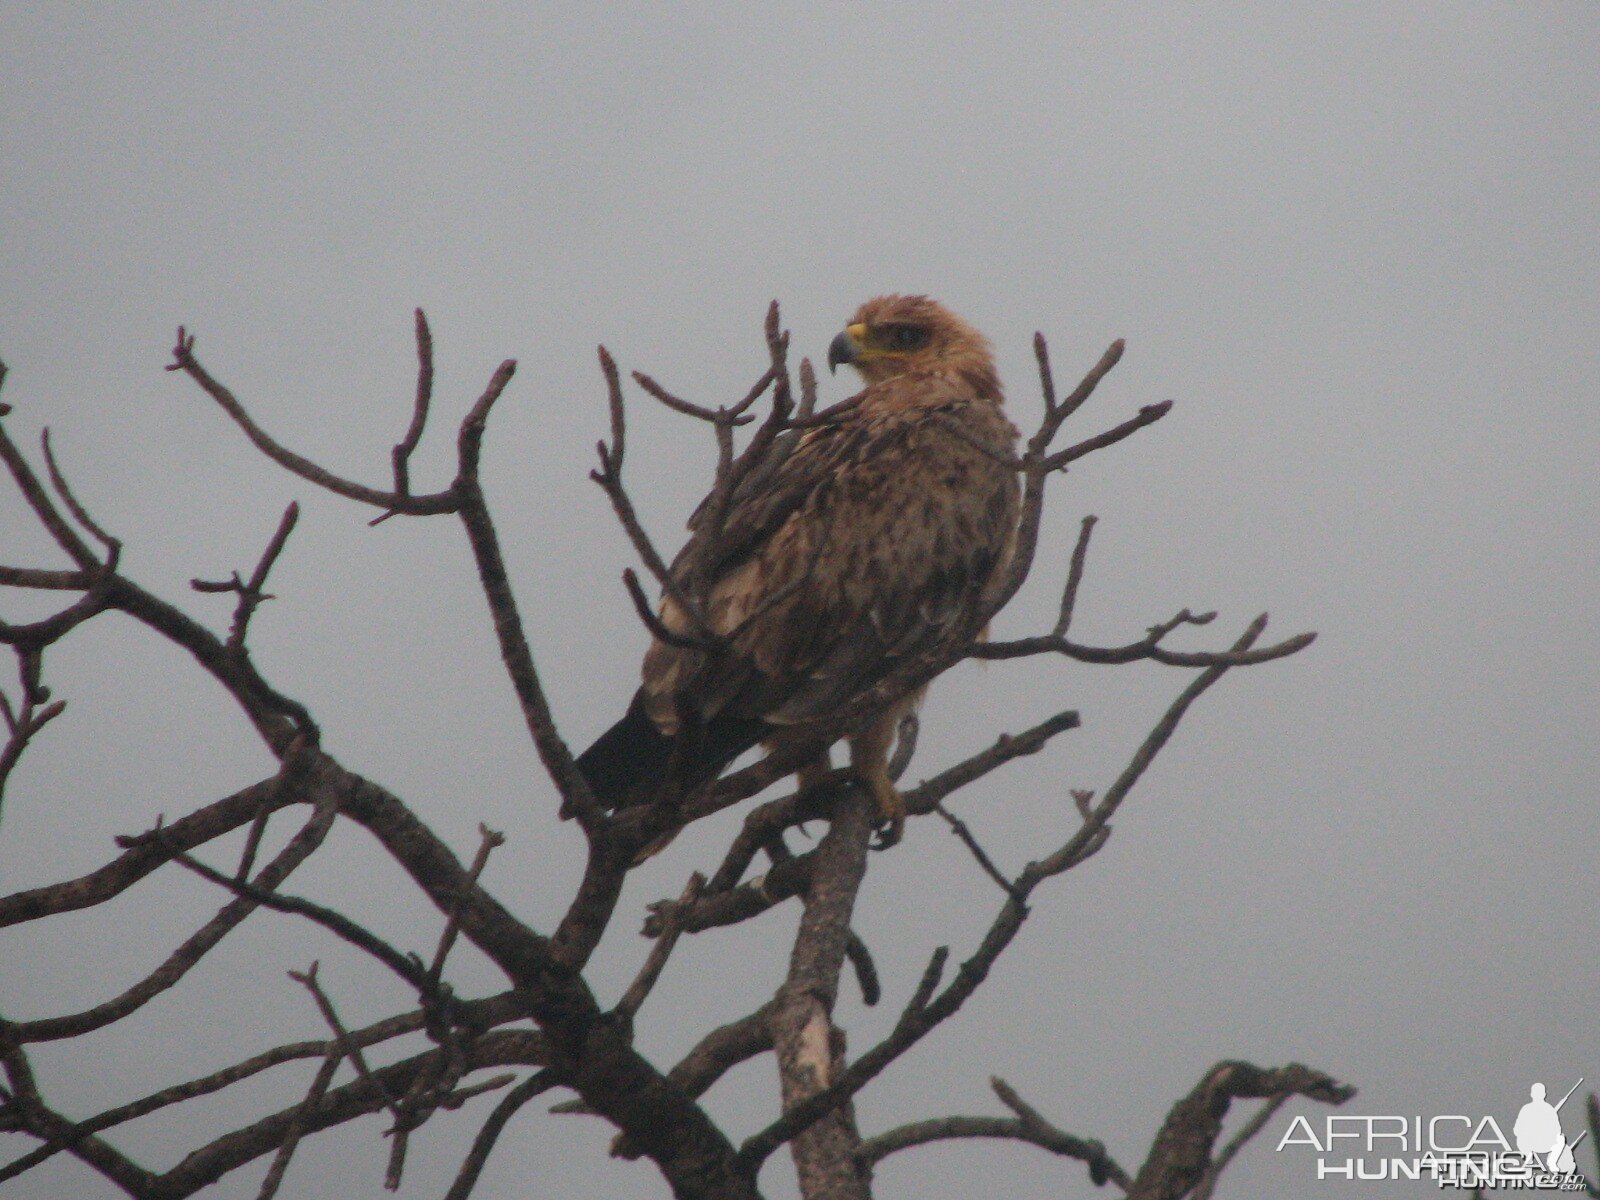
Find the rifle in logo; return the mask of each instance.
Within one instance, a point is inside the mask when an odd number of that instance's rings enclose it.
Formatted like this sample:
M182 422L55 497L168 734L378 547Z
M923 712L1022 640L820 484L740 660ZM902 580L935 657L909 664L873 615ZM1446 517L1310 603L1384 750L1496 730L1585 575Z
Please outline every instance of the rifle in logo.
M1588 1133L1587 1129L1569 1144L1560 1125L1559 1110L1584 1082L1581 1077L1557 1103L1552 1105L1547 1102L1545 1085L1535 1082L1530 1089L1530 1101L1520 1110L1513 1128L1518 1150L1530 1164L1536 1161L1552 1172L1571 1174L1576 1167L1572 1152Z

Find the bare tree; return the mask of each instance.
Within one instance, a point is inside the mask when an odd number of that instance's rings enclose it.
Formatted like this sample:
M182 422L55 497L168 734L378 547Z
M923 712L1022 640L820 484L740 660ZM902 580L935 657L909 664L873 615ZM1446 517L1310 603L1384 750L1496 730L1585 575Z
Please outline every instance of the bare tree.
M503 362L458 429L455 479L436 492L413 492L408 464L425 431L432 395L432 336L419 310L417 395L409 427L392 452L392 483L374 487L340 477L278 443L195 355L195 339L180 328L169 370L186 375L220 406L263 454L304 480L392 517L454 516L466 532L510 685L561 807L581 827L588 851L582 879L555 929L533 929L480 879L501 834L486 829L469 865L391 791L345 767L323 748L314 714L270 680L250 653L250 624L299 514L291 504L250 576L193 583L198 590L237 596L230 629L214 633L122 573L119 541L93 520L58 468L46 433L37 469L0 426L0 455L30 509L71 565L0 565L0 585L73 597L46 619L0 627L18 662L19 688L2 698L7 739L0 753L0 789L25 749L64 708L45 683L46 653L97 615L119 611L186 652L222 686L279 764L273 775L164 824L120 838L121 853L90 874L0 898L0 925L36 921L105 904L156 870L187 869L211 881L225 903L150 975L88 1010L0 1024L0 1129L32 1144L0 1169L0 1183L67 1152L140 1200L184 1198L256 1159L271 1159L260 1196L273 1196L303 1138L385 1109L392 1120L386 1187L400 1187L410 1134L439 1112L496 1092L446 1199L465 1200L513 1114L547 1092L570 1093L555 1109L588 1112L615 1126L614 1155L651 1159L676 1197L757 1198L763 1163L788 1145L806 1198L867 1198L878 1160L939 1139L1005 1137L1083 1162L1090 1180L1140 1200L1210 1195L1218 1174L1287 1096L1341 1104L1354 1090L1300 1064L1273 1069L1222 1061L1177 1103L1137 1169L1124 1168L1101 1141L1061 1130L1001 1079L992 1080L1000 1115L939 1116L862 1137L851 1099L963 1006L1024 928L1038 889L1092 857L1111 836L1111 820L1192 704L1229 671L1294 654L1312 641L1310 633L1262 646L1266 615L1249 622L1225 649L1195 653L1167 647L1173 631L1215 619L1183 609L1122 646L1091 646L1075 639L1071 627L1095 518L1084 518L1053 627L1035 638L985 643L978 632L1019 592L1031 572L1049 478L1075 460L1116 443L1166 415L1171 402L1146 407L1111 429L1061 447L1057 437L1123 353L1117 341L1069 394L1058 397L1043 336L1035 336L1044 414L1021 454L1005 460L1020 476L1024 498L1015 559L986 595L979 620L813 727L810 747L772 754L700 787L611 813L596 801L556 725L527 640L478 471L486 422L516 370ZM869 949L852 930L852 910L870 859L874 806L845 770L753 806L719 862L689 874L679 895L651 905L644 929L651 943L631 987L608 1009L585 979L585 967L614 922L622 886L640 851L665 833L768 791L861 720L964 658L1009 659L1034 654L1108 665L1150 660L1192 674L1119 775L1099 791L1075 790L1077 827L1014 875L1003 872L947 802L959 790L1079 725L1076 712L1060 711L903 791L909 813L945 820L997 887L993 922L952 972L947 947L935 948L887 1038L852 1057L832 1014L847 962L870 1004L881 991ZM388 968L416 997L410 1009L356 1029L344 1024L314 965L292 975L328 1028L326 1038L259 1049L231 1065L93 1116L68 1116L53 1105L30 1054L35 1044L80 1037L126 1019L182 979L242 921L264 908L319 925ZM682 1060L664 1069L638 1053L633 1037L662 969L688 936L752 919L793 900L802 910L786 973L765 1005L704 1035ZM742 400L714 409L694 405L636 373L642 391L711 430L719 460L705 510L711 534L739 482L774 467L819 414L811 364L800 362L796 389L775 303L764 326L770 364ZM439 941L427 957L379 938L360 919L282 890L339 821L365 828L439 911ZM167 1171L149 1170L107 1138L119 1128L296 1062L308 1073L303 1100L204 1143ZM594 474L649 574L690 615L702 611L704 580L672 578L623 481L628 423L620 372L601 348L611 431ZM771 1052L778 1076L773 1119L755 1131L720 1128L697 1102L732 1066ZM478 947L504 975L504 991L466 998L449 982L450 955L461 937ZM1262 1100L1262 1109L1224 1148L1216 1145L1233 1100ZM642 620L657 637L683 637L660 624L637 574L622 576ZM915 753L916 722L904 721L890 771L899 779ZM281 851L259 862L270 822L301 821ZM786 832L820 818L827 834L803 853L789 847ZM214 842L239 829L248 831L239 860L221 864ZM421 1031L432 1048L398 1058L388 1044Z

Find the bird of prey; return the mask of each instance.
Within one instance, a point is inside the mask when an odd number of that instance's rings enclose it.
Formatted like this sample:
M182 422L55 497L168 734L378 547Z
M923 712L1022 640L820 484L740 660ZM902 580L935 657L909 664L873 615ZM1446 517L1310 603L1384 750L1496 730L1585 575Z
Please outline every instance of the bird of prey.
M643 659L642 683L626 715L579 758L579 766L599 800L614 809L655 799L671 774L685 790L706 783L757 742L777 749L871 689L900 664L935 647L974 620L986 584L1010 562L1019 514L1019 482L1008 464L1018 433L1003 413L1001 387L987 339L958 316L928 297L888 295L866 301L829 347L829 367L848 363L864 377L866 389L809 429L772 471L752 470L730 497L707 564L703 510L690 520L691 538L671 567L676 579L706 579L705 621L725 642L719 649L655 640ZM920 690L874 713L848 735L851 767L876 801L886 846L900 838L906 808L886 770L899 719L922 699ZM674 634L689 634L692 621L669 596L662 601L660 622ZM826 747L809 770L826 770Z

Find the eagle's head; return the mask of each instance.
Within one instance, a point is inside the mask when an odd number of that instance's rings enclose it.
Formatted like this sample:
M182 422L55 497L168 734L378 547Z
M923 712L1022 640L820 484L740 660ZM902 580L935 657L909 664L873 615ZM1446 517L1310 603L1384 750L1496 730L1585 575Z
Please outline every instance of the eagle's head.
M1000 399L999 383L988 340L959 316L927 296L886 295L869 300L859 308L845 329L832 340L827 358L831 372L842 362L854 366L869 384L916 372L934 372L963 377L985 398Z

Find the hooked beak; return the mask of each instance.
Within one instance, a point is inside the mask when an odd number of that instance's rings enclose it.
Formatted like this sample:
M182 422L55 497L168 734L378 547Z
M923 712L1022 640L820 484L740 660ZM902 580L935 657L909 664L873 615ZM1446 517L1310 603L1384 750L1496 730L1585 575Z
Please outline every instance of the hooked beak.
M857 323L849 326L835 337L830 344L828 356L828 365L831 373L835 373L839 364L858 364L860 357L860 340L865 332L865 325Z

